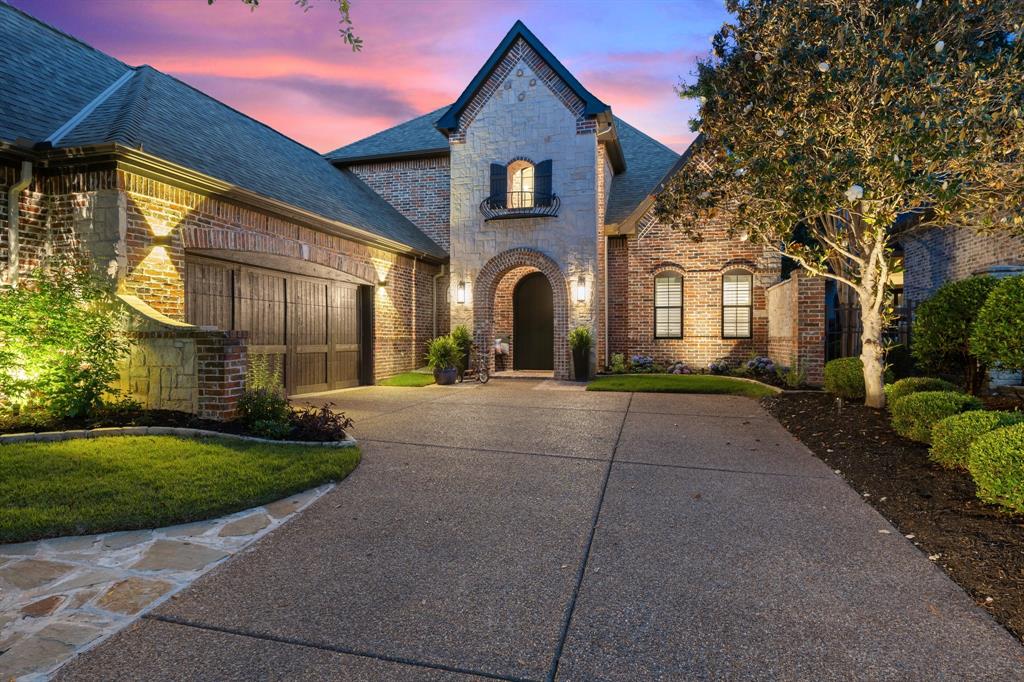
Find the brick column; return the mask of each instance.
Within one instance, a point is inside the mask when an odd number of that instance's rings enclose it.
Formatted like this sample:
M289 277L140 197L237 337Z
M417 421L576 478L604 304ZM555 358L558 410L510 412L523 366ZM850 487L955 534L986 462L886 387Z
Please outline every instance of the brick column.
M807 382L812 385L821 385L823 381L823 370L825 359L826 320L825 309L825 281L823 277L812 276L796 270L791 276L795 283L794 293L796 297L796 335L797 357L801 367L807 372Z
M211 331L199 334L196 339L197 376L198 392L198 416L205 418L219 420L228 420L237 416L237 404L244 390L245 376L247 365L247 353L246 344L248 331Z

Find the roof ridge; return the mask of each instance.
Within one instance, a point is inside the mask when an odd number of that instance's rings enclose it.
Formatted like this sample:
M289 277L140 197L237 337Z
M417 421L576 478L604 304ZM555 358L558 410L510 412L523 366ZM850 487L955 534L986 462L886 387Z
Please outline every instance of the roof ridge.
M438 109L417 115L371 134L348 143L329 152L325 152L322 156L329 159L338 153L350 147L367 141L387 133L408 124L421 119L433 116L450 108L452 104L448 104L438 108Z
M124 66L129 69L134 68L117 58L70 34L42 20L15 6L6 0L0 0L0 6L6 7L10 9L46 29L78 44L106 58L116 62Z
M152 77L152 67L142 66L134 69L136 76L129 85L129 88L108 132L109 136L116 139L120 132L125 141L135 148L142 148L142 143L138 136L138 131L149 104L150 84Z

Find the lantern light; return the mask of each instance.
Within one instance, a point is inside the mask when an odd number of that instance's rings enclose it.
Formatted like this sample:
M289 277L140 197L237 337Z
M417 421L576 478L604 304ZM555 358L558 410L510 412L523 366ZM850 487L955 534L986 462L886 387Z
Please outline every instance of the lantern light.
M456 301L459 304L465 304L466 300L466 285L464 281L460 281L457 286Z

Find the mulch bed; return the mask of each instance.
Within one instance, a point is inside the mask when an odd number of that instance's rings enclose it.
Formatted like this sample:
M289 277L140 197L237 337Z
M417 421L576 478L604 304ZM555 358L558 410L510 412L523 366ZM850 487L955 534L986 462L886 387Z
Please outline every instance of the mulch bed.
M223 422L199 418L192 414L178 411L153 409L155 410L119 411L111 414L78 419L54 420L28 424L15 418L0 419L0 434L7 433L54 431L133 426L154 426L202 429L241 435L245 435L244 425L236 421Z
M944 469L928 460L927 447L904 439L891 431L886 412L846 403L839 412L834 397L825 394L789 393L763 399L762 404L793 434L836 471L876 509L929 556L939 555L935 562L1015 636L1024 639L1024 516L1011 516L976 499L974 483L967 473Z

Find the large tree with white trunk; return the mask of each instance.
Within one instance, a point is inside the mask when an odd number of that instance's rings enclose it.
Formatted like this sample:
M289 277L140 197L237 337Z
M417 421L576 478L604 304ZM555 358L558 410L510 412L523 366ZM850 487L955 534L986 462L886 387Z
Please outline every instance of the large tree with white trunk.
M728 215L734 235L768 245L798 262L806 270L841 282L855 292L861 309L863 358L868 406L883 407L884 331L892 308L887 286L894 267L892 249L897 223L1024 231L1021 214L1024 167L1024 54L1018 35L1024 20L1023 0L727 0L733 19L714 36L712 54L699 63L695 80L680 86L680 96L700 99L700 112L691 125L704 137L695 159L671 180L656 205L661 218L700 238L692 227L711 214Z

